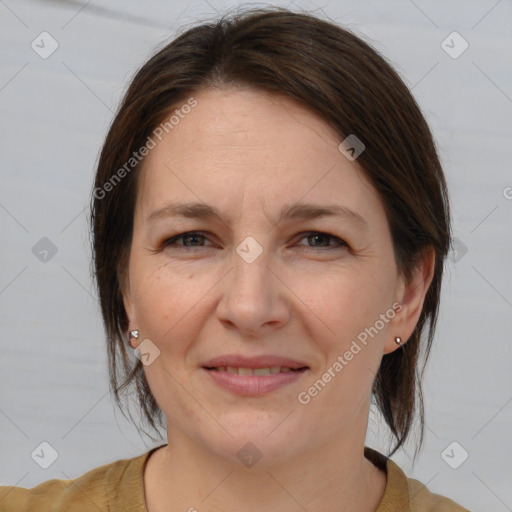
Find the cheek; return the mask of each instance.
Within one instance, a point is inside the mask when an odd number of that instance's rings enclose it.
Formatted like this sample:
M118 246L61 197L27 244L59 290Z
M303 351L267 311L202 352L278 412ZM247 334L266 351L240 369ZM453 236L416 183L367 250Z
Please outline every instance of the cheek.
M185 331L193 331L197 322L191 321L200 309L200 303L205 287L198 284L191 271L177 271L164 264L155 265L154 263L142 260L133 262L133 274L131 278L135 284L133 297L135 314L141 331L144 337L149 338L162 349L178 351L183 344L177 343L176 340L183 339L190 339Z
M324 365L312 378L308 385L314 386L313 393L317 392L317 388L322 389L318 397L311 400L316 404L310 409L324 415L327 409L334 419L350 411L355 411L370 395L371 387L383 355L383 346L388 330L388 324L382 321L380 315L385 314L392 307L393 289L393 272L387 271L381 261L375 260L371 262L367 260L366 265L356 268L339 268L322 277L318 276L304 280L297 295L308 298L306 302L309 308L315 315L311 322L311 336L317 348L323 355ZM322 378L328 382L324 390L321 383L315 384Z
M314 327L317 334L314 339L322 341L340 349L366 328L374 324L379 318L380 314L384 313L391 307L394 287L391 272L386 272L378 262L372 263L372 264L342 268L338 268L333 271L311 274L306 278L302 277L298 279L293 287L294 292L308 308L303 311L313 314Z
M371 395L371 388L383 354L383 345L388 327L386 322L380 329L374 330L376 321L381 322L380 315L386 313L391 306L392 292L392 281L381 273L382 269L377 265L367 265L363 270L331 273L322 279L309 279L303 281L299 293L308 298L306 303L314 314L310 323L311 337L316 347L323 355L324 367L318 369L301 390L312 398L307 408L308 414L317 415L323 418L325 429L335 432L344 421L348 421L347 417L358 413Z

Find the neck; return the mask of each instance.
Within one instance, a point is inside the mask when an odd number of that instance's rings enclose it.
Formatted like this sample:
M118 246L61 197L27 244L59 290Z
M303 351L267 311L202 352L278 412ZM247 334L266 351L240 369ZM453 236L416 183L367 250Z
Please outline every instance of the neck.
M364 437L359 436L356 443L353 437L341 432L317 446L281 463L263 464L263 460L250 468L214 453L175 430L168 430L169 444L155 452L148 463L145 476L147 512L191 511L221 512L275 510L282 512L295 512L302 509L311 512L330 511L349 512L375 512L383 496L386 483L386 475L364 457Z

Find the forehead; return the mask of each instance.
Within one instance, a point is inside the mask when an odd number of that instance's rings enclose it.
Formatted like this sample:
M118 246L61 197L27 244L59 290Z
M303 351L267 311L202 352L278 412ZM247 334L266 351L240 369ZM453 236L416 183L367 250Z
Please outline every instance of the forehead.
M356 164L343 156L337 148L342 138L322 118L289 98L250 89L215 89L193 94L197 104L193 109L183 109L178 122L158 139L154 138L156 145L144 159L137 203L141 214L146 216L167 202L185 198L199 202L214 203L221 210L231 210L242 203L246 205L252 201L280 211L283 205L303 199L309 202L336 202L364 213L373 202L379 203L378 196Z

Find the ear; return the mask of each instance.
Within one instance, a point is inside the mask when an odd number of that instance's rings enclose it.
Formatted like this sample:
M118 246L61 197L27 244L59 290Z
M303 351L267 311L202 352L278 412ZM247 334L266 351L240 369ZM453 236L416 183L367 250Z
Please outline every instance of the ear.
M386 340L383 353L388 354L401 347L393 340L396 336L400 337L402 341L401 345L405 344L412 334L416 326L422 311L425 298L433 278L435 267L435 250L430 246L424 253L420 261L414 269L410 280L406 281L404 277L400 277L395 295L395 301L401 305L401 309L396 309L397 312L395 316L389 323L388 339Z

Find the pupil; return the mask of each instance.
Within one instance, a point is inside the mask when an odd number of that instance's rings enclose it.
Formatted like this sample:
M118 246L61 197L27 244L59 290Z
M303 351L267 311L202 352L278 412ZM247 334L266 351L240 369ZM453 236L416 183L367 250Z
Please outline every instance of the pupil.
M199 237L198 235L190 234L188 236L187 234L185 238L186 242L188 239L188 241L195 240L197 241Z
M320 239L324 238L325 240L326 236L325 235L315 234L314 235L310 235L310 241L312 238L316 239ZM324 244L319 244L322 245L326 245ZM314 245L316 245L315 243Z

